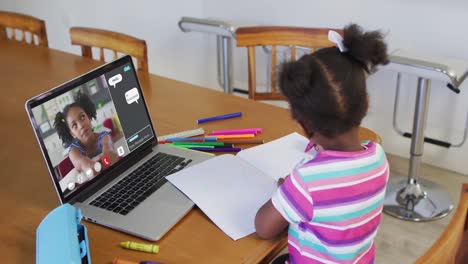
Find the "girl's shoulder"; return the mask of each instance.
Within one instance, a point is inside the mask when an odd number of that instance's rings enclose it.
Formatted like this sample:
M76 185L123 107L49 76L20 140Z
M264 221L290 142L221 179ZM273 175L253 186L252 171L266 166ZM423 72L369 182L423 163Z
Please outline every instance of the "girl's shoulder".
M69 148L69 153L74 149L78 150L81 154L86 155L86 150L85 148L79 140L75 138L71 143L68 148Z
M101 131L103 132L99 132L98 135L98 141L101 141L106 135L110 135L112 134L108 131Z
M378 156L385 155L383 149L380 144L369 140L361 142L363 149L358 151L352 151L350 152L346 151L324 150L319 151L314 155L307 159L302 162L300 167L304 167L322 165L345 161L358 160L368 158L372 156Z

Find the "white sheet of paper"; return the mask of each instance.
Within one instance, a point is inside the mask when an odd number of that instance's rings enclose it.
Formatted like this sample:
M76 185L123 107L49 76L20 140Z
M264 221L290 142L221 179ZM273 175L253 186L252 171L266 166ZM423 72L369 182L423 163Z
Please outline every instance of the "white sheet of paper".
M272 195L276 189L276 182L275 180L241 159L232 155L221 155L185 169L167 177L167 179L189 197L218 227L230 237L235 240L239 239L255 232L254 219L258 210Z
M304 158L308 156L304 151L309 141L307 138L297 133L291 133L291 134L267 143L251 148L242 151L237 154L237 156L243 159L276 180L283 178L289 174L294 167L296 165Z

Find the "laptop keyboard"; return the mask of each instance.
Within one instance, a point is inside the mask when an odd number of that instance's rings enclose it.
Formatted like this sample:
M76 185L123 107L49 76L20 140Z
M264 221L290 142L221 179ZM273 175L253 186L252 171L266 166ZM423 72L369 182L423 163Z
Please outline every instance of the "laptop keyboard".
M97 207L123 215L127 214L147 198L167 181L165 177L166 176L182 169L189 164L192 160L160 152L140 166L134 171L96 198L89 204Z

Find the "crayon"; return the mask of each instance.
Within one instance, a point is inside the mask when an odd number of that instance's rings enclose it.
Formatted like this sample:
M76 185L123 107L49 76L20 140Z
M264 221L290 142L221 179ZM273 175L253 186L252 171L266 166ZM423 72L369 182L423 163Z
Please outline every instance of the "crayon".
M133 250L135 250L153 253L158 253L159 251L159 246L155 244L150 244L140 243L131 241L127 241L125 242L121 242L120 245L121 247Z

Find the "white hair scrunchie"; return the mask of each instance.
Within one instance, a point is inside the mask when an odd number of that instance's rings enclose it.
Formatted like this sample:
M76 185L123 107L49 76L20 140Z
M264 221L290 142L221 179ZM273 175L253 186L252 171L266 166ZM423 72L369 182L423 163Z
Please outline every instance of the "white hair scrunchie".
M328 33L328 40L336 44L341 53L349 51L348 50L348 49L343 43L343 39L339 33L335 31L331 30Z

